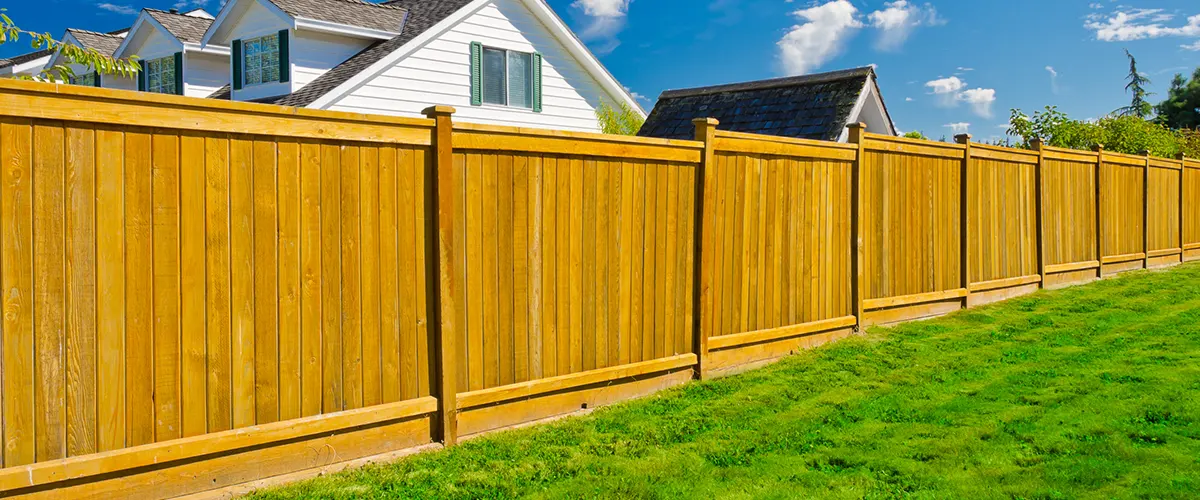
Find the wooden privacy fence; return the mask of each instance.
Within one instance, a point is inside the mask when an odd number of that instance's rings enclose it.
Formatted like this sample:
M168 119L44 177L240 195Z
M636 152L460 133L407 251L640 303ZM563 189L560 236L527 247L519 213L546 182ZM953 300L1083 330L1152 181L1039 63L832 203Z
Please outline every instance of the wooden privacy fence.
M1040 147L1030 151L875 136L853 126L849 145L719 131L714 120L699 120L695 141L669 141L452 123L452 108L430 107L427 119L404 119L7 81L0 83L0 285L4 295L0 357L0 497L175 497L440 442L656 392L691 379L739 371L873 324L919 318L1134 268L1160 266L1200 257L1200 162Z

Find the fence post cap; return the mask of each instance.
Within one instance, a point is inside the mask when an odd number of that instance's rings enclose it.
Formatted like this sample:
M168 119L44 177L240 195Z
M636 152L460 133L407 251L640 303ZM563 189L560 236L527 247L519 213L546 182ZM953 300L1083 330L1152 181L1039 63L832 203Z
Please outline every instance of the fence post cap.
M1092 146L1091 150L1095 152L1100 152L1104 150L1104 145L1102 144L1097 144Z
M435 105L427 108L422 111L422 114L428 117L433 117L443 115L450 115L456 113L456 109L454 107L446 105Z
M1044 145L1043 140L1039 137L1034 137L1029 140L1029 144L1032 150L1036 151L1040 151Z
M718 119L710 117L705 118L694 118L692 121L693 124L697 126L703 125L707 125L715 127L720 123Z
M861 129L865 130L867 126L864 122L856 122L854 123L846 124L847 128L854 129Z
M965 144L969 143L972 136L971 134L959 134L954 136L954 140L959 144Z
M1184 160L1188 157L1186 157L1186 153L1182 152L1175 154L1175 159L1180 160Z
M1138 154L1142 156L1150 156L1151 154L1150 150L1148 149L1142 149L1144 150L1140 150Z

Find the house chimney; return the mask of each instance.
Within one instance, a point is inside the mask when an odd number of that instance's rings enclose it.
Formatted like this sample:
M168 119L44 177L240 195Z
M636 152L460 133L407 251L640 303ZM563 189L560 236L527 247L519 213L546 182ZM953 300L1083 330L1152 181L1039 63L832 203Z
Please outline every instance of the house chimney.
M168 11L172 14L179 14L179 12L178 8L172 8Z

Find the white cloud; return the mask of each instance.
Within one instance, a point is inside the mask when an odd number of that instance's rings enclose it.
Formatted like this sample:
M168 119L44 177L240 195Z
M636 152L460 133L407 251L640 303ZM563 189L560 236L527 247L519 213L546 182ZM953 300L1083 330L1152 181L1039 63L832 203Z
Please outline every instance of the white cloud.
M128 5L117 5L110 3L100 3L95 6L102 10L124 15L134 15L138 13L138 10Z
M620 42L617 38L617 34L625 27L627 14L631 0L577 0L571 5L582 10L585 15L591 18L589 25L582 30L580 37L585 41L598 43L592 48L601 55L609 53L616 49Z
M944 78L927 82L925 86L931 89L931 93L936 97L938 105L942 107L953 107L957 105L957 93L961 90L966 87L966 83L954 75L950 77Z
M1193 51L1200 51L1200 40L1198 40L1191 44L1187 44L1181 45L1182 49Z
M996 99L996 91L993 89L976 88L966 90L958 94L958 99L968 104L974 113L981 117L988 118L992 118L992 107Z
M911 97L906 97L905 100L905 102L911 102L915 100Z
M1092 9L1103 9L1104 5L1102 4L1093 2L1089 4L1089 8Z
M1059 75L1055 68L1051 66L1046 66L1045 69L1050 75L1052 93L1057 94L1059 93L1058 78Z
M967 83L955 76L928 81L924 86L931 89L930 94L935 96L938 106L945 107L955 107L961 103L965 103L970 106L973 112L982 117L988 118L992 117L992 106L996 99L996 91L992 89L977 88L973 89L966 89Z
M802 23L794 26L778 43L782 68L786 74L800 75L820 66L840 53L846 43L863 24L857 19L858 9L847 0L834 0L824 4L792 12Z
M944 125L943 127L951 129L953 134L962 134L967 133L971 124L966 122L958 122Z
M931 4L927 3L923 5L910 4L907 0L896 0L885 4L885 9L870 13L867 17L870 22L871 26L880 30L875 46L878 50L889 51L899 50L915 28L922 26L933 26L945 24L945 21L938 17L936 10Z
M1162 25L1175 17L1161 9L1140 9L1118 10L1107 16L1095 13L1087 16L1084 28L1095 32L1096 40L1109 42L1135 40L1173 36L1196 37L1200 36L1200 15L1194 15L1188 18L1186 25L1171 27Z

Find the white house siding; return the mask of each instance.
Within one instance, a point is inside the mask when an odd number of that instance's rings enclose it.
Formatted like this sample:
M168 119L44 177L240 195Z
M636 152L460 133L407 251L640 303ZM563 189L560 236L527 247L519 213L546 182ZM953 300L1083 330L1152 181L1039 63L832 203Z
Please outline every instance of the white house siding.
M191 51L185 53L185 95L191 97L206 97L228 83L230 78L229 71L229 56L210 54Z
M210 43L231 46L233 40L253 38L266 35L290 28L291 23L277 12L270 10L258 0L241 0L229 13L229 22L224 23L214 35ZM232 92L233 100L242 101L288 94L292 92L292 83L274 83L248 86ZM232 79L232 66L228 65L224 68L228 75L227 80Z
M602 99L611 103L622 102L617 96L610 96L520 0L497 0L489 4L327 107L336 110L420 117L420 111L432 105L449 105L457 108L456 120L479 123L516 126L529 126L577 131L599 131L594 111ZM498 106L472 106L470 102L470 69L469 58L471 42L479 42L486 46L525 52L540 52L543 56L543 112L535 113L531 110Z
M378 40L363 39L303 30L294 31L290 53L292 68L293 93Z

